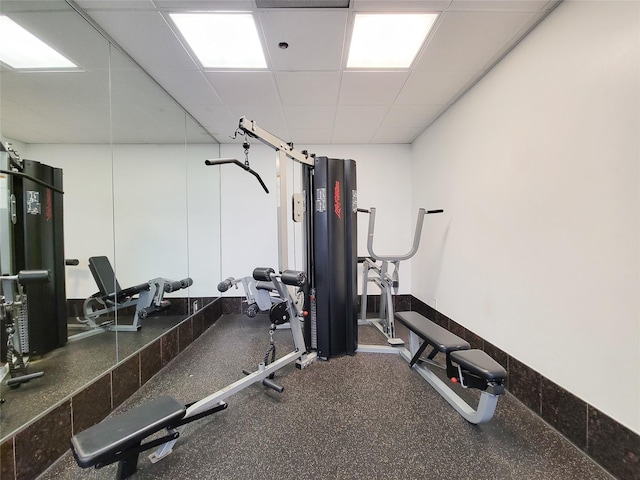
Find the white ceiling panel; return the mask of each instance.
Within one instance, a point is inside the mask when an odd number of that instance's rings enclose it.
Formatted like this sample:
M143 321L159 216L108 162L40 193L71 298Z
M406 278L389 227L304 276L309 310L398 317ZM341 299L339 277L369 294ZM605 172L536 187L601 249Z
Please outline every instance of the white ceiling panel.
M547 9L551 4L558 3L547 0L453 0L449 6L449 10L454 11L504 11L535 12Z
M339 105L389 105L393 103L408 77L409 72L344 72L340 92Z
M430 124L441 111L444 107L437 105L393 105L385 117L381 125L381 129L406 128L424 128L424 126Z
M238 105L254 105L258 106L273 105L279 105L280 101L271 72L257 72L206 72L205 74L207 79L224 103L229 106Z
M372 140L375 133L375 129L354 127L347 130L341 129L334 129L332 134L331 143L336 144L367 144L372 143Z
M95 10L155 10L154 0L76 0L76 3L82 8L88 11Z
M337 106L336 116L334 128L337 130L348 130L352 128L363 130L370 130L372 134L378 129L389 109L387 106Z
M160 69L160 70L150 70L154 77L167 91L171 95L182 105L188 109L200 105L222 105L223 103L218 95L201 71L183 71Z
M31 12L11 14L11 18L46 43L61 53L81 68L89 70L98 69L107 69L109 65L109 45L103 37L99 36L85 20L76 13L71 11L46 11L44 12ZM0 1L0 8L4 8L4 3Z
M503 50L506 45L510 45L516 34L526 26L537 14L517 12L447 12L420 58L416 61L415 70L482 70L488 67Z
M411 143L423 130L423 128L381 128L376 132L370 143L391 144L403 143L407 144Z
M438 12L446 10L451 3L451 0L352 0L354 11L379 12Z
M285 119L290 129L329 129L333 128L336 114L336 107L332 106L283 106Z
M338 70L334 72L275 72L275 76L281 100L283 105L336 105L338 101L341 78L341 74Z
M76 0L81 16L65 1L0 0L0 13L9 14L86 70L82 74L18 73L4 66L0 67L1 135L26 143L47 141L80 143L109 142L111 133L105 125L112 109L115 141L167 143L184 141L184 110L220 142L242 142L230 139L242 115L285 140L300 143L410 143L558 4L552 0L351 0L349 8L293 8L281 1L275 8L257 8L255 0ZM173 28L169 12L250 10L256 19L259 34L267 59L268 69L243 71L203 70ZM434 12L442 14L414 64L409 69L389 71L354 71L345 69L346 52L356 12ZM212 141L196 132L191 138ZM287 50L278 47L280 41L289 43ZM112 39L118 45L110 47L105 37ZM234 49L233 37L224 48Z
M482 72L468 71L413 71L409 77L398 97L395 104L404 105L428 104L437 105L446 105L453 97L478 76Z
M319 144L331 144L333 128L323 129L316 129L318 128L309 129L290 127L289 130L290 137L289 135L288 141L294 142L294 147L299 150L304 149L304 145Z
M167 68L183 70L194 70L199 68L160 12L152 11L111 10L104 11L90 11L92 18L112 37L144 68Z
M258 13L264 34L265 44L269 58L268 62L275 71L298 71L339 70L342 65L343 50L348 14L347 11L321 10L310 11L272 10L262 11ZM286 50L279 48L279 42L287 42L289 46Z

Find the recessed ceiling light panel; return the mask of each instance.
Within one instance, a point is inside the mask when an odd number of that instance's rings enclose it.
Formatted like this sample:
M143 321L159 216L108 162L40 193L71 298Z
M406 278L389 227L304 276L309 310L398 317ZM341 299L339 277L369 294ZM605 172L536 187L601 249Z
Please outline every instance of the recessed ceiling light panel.
M356 14L347 64L347 68L409 68L420 49L437 18L437 14L422 13L418 14L404 14L393 13L389 14Z
M15 69L28 69L32 70L47 69L77 69L77 66L44 42L6 16L0 14L0 61Z
M221 68L262 69L267 67L262 48L253 16L249 13L182 13L169 15L204 68Z

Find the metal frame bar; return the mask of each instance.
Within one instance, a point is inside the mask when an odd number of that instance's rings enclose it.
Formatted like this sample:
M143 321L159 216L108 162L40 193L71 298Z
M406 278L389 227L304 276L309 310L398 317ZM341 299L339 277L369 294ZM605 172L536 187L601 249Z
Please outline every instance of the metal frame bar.
M490 393L486 391L482 391L477 407L474 409L430 369L426 365L419 362L410 367L414 370L425 380L466 420L470 423L475 424L486 423L493 417L499 396ZM357 353L371 353L398 354L405 360L410 363L417 352L421 348L420 339L414 332L410 331L409 342L409 349L402 347L395 347L380 345L358 345Z

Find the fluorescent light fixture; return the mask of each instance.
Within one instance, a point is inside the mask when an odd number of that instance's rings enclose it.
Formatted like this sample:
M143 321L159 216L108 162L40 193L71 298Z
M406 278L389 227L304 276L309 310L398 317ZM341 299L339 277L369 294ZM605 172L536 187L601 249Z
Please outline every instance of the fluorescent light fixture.
M204 68L263 68L267 67L253 16L249 13L182 13L169 15Z
M437 17L437 14L356 14L347 64L347 68L408 68L411 64L425 40Z
M78 67L66 58L42 41L6 16L0 14L0 61L15 69L77 69Z

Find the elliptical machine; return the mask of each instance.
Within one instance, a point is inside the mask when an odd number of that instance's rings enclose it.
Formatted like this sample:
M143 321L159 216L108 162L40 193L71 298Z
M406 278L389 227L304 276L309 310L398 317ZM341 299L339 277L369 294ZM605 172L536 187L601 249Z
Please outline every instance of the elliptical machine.
M364 325L371 325L377 328L386 338L389 344L395 346L404 346L404 341L396 336L394 318L394 305L393 300L399 289L399 270L400 262L412 258L416 253L419 247L424 216L430 214L442 213L443 209L431 210L419 209L414 234L413 244L409 252L402 255L377 255L373 249L373 243L376 209L372 207L368 209L358 209L358 212L369 214L367 245L369 256L361 259L363 266L362 281L361 312L359 324ZM381 288L379 318L367 318L367 288L370 282Z

